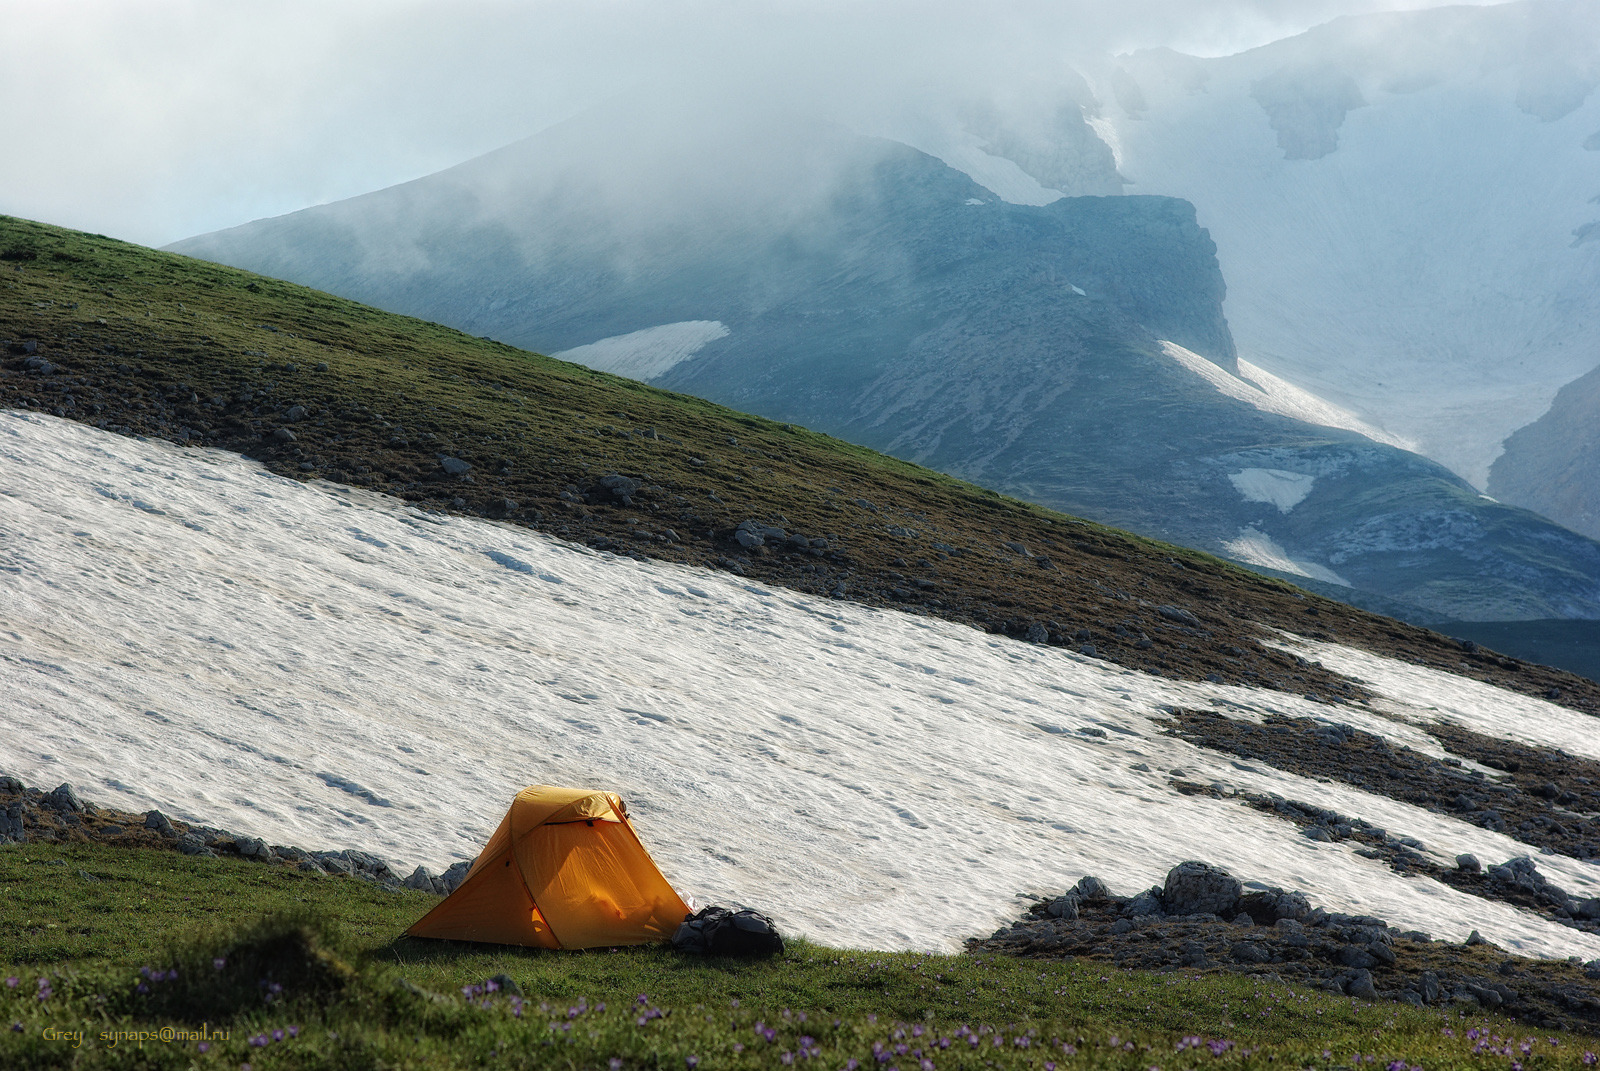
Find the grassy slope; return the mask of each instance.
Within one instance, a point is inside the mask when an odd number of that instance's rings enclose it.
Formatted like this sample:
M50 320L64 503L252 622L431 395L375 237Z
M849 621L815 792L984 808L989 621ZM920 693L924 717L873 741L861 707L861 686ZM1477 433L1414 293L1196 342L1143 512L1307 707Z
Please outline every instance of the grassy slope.
M854 600L932 614L1019 636L1041 625L1054 645L1093 646L1098 658L1190 680L1208 676L1345 700L1362 694L1356 685L1254 643L1274 626L1447 668L1541 696L1556 686L1569 706L1600 712L1600 684L1481 652L1470 656L1436 635L1324 600L1209 557L1053 513L841 441L252 274L63 229L0 216L0 342L0 404L53 412L120 431L190 440L247 452L283 475L324 477L400 495L427 507L499 515L513 501L509 520L616 552L735 569L758 579L823 596L841 589ZM742 551L731 539L736 524L752 518L830 541L818 555ZM632 507L573 501L613 471L644 481ZM1204 627L1188 630L1158 613L1164 604L1189 608ZM475 466L465 478L446 477L438 462L446 454ZM27 371L23 343L32 341L54 371ZM298 404L309 418L287 425L284 414ZM297 441L276 444L270 434L290 427Z
M811 1037L819 1067L840 1068L853 1058L868 1067L1008 1068L1249 1066L1344 1067L1399 1059L1430 1068L1509 1065L1509 1059L1473 1057L1469 1028L1522 1039L1528 1032L1502 1019L1365 1003L1234 976L1147 976L1095 964L843 951L802 944L771 961L693 960L656 947L566 954L397 938L433 901L423 893L385 893L353 879L309 878L290 870L225 859L194 860L168 852L62 845L0 848L0 964L0 1026L0 1067L210 1068L523 1067L648 1068L748 1068L780 1066ZM321 937L272 959L259 936L262 915L296 916ZM196 1030L201 1020L228 1032L202 1053L195 1038L110 1046L102 1031ZM1575 1066L1592 1039L1542 1032L1524 1066ZM523 999L462 991L500 973L519 983ZM1187 1035L1232 1044L1222 1054L1180 1045ZM43 1035L50 1028L85 1032L82 1048ZM973 1049L961 1029L988 1030ZM887 1045L891 1058L880 1066L871 1047ZM284 991L271 995L259 984L270 976Z

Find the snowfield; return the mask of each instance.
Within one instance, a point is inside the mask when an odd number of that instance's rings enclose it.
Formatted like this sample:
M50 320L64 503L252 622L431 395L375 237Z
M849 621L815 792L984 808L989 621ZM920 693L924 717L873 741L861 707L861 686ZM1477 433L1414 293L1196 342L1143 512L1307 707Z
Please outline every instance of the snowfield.
M378 495L278 478L238 456L116 436L60 419L0 412L0 769L46 789L68 780L89 800L135 811L157 806L173 815L311 849L357 847L382 854L398 869L474 857L518 788L537 781L617 789L669 880L703 902L745 902L771 911L786 927L831 945L948 950L1015 915L1018 890L1055 891L1090 873L1131 894L1186 858L1213 861L1245 879L1303 889L1319 904L1460 940L1471 930L1522 954L1600 958L1600 939L1388 869L1232 800L1181 796L1167 783L1173 775L1314 802L1418 838L1443 862L1466 850L1494 863L1527 851L1509 838L1380 797L1239 762L1159 734L1162 706L1205 707L1252 719L1276 712L1350 722L1437 753L1437 743L1380 711L1330 707L1275 692L1172 681L927 618L801 596L720 573L610 557L508 525L428 514ZM1442 718L1596 753L1582 717L1555 706L1353 651L1285 639L1373 684L1397 715ZM1594 865L1540 855L1539 868L1574 895L1600 895Z

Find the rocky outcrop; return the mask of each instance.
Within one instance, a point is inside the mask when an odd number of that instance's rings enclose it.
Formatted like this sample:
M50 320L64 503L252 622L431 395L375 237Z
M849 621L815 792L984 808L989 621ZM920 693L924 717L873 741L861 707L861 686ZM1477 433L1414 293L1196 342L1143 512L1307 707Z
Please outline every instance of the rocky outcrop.
M312 876L351 876L393 891L404 887L446 896L459 885L470 865L464 861L453 864L440 876L420 868L404 881L377 855L354 849L310 851L291 846L266 844L265 840L206 826L171 821L162 811L153 809L141 815L100 807L82 800L69 783L48 792L25 786L18 778L0 774L0 844L104 843L124 847L172 850L194 858L235 858L262 864L290 867Z
M1164 884L1129 896L1113 894L1098 878L1086 877L1064 895L1036 898L1023 917L987 938L968 940L967 950L1038 958L1099 960L1123 967L1161 971L1224 971L1249 974L1274 983L1314 987L1363 999L1498 1010L1535 1025L1592 1030L1600 1028L1600 960L1553 962L1509 956L1474 933L1465 943L1437 941L1421 931L1398 931L1381 918L1332 912L1313 905L1311 893L1241 882L1217 867L1191 860L1171 869Z

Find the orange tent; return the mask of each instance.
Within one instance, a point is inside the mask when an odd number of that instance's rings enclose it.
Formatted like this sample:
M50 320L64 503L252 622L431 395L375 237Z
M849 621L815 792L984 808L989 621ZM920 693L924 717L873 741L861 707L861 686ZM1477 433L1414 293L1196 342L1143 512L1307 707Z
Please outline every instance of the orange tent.
M502 822L458 888L406 932L411 936L566 949L669 941L690 910L660 872L634 831L621 798L610 792L541 786L528 786L516 796Z

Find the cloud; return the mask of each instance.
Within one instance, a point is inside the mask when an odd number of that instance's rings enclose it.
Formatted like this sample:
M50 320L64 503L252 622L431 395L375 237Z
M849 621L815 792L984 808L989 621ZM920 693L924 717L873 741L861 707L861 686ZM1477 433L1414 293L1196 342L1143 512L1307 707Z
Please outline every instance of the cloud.
M1051 77L1074 56L1160 45L1213 55L1255 45L1342 14L1404 6L1379 0L1245 0L1199 5L1183 0L1130 0L1121 4L1020 0L980 5L942 0L676 0L573 0L463 3L438 0L265 0L244 4L183 0L0 0L0 138L10 162L0 181L0 210L153 244L405 181L533 133L621 92L742 92L870 127L907 102Z

